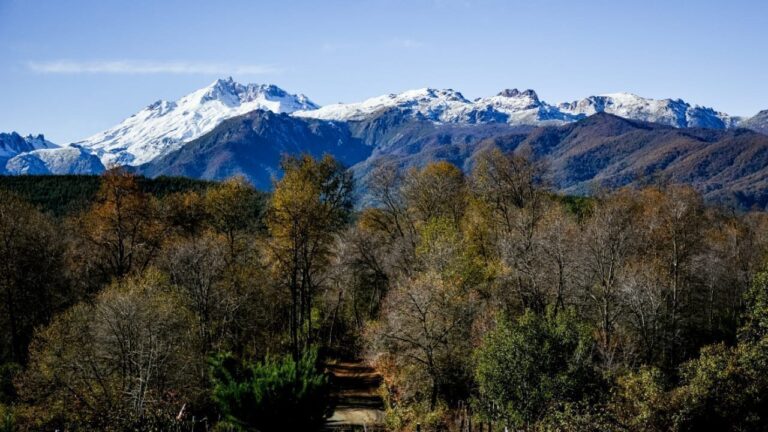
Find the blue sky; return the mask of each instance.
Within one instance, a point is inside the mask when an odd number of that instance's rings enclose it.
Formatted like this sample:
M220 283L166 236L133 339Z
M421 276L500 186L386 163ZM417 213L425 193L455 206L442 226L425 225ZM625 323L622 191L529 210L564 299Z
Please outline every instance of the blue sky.
M42 134L62 145L112 126L157 99L175 99L209 83L218 77L231 75L240 82L274 83L292 92L302 92L319 104L358 101L368 97L422 87L454 88L470 98L494 94L504 88L534 88L546 102L573 100L593 94L627 91L654 98L675 97L737 115L750 115L768 107L768 1L616 1L372 0L342 1L49 0L0 0L0 130Z

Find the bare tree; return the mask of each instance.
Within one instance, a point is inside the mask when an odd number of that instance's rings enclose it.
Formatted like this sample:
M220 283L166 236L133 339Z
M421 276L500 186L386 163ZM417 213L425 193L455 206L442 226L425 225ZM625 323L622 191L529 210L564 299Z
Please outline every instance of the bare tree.
M469 334L475 311L475 303L470 293L442 279L440 275L433 271L429 271L394 287L388 295L383 306L381 325L370 329L378 343L377 347L392 356L403 372L410 370L415 374L409 378L422 382L418 377L421 373L427 379L429 386L428 398L431 410L435 408L441 386L448 384L447 379L455 361L467 355L469 351Z
M78 406L77 414L67 413L69 417L82 418L94 425L126 425L145 416L156 409L165 409L171 417L183 403L195 397L202 384L200 378L201 358L195 355L193 323L189 313L175 299L159 274L151 272L142 278L122 280L98 295L93 304L80 304L57 317L50 326L39 332L30 350L30 364L22 382L25 395L39 401L49 401L51 406L61 406L60 401L66 402L63 406Z
M622 269L636 249L636 219L639 210L636 198L633 191L624 191L615 195L602 199L586 222L581 235L582 253L580 268L580 283L585 300L592 308L596 317L596 324L598 331L598 345L606 367L610 368L614 366L614 361L621 342L615 338L617 320L625 310L620 289L620 280Z

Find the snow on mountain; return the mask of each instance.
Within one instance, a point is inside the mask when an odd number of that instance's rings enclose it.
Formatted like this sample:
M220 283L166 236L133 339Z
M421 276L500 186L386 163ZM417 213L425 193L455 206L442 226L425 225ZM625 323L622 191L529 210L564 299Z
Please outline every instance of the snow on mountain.
M498 121L516 125L532 125L559 124L577 120L575 116L562 113L554 107L540 100L536 92L530 89L523 91L516 89L506 89L494 96L476 99L469 108L467 118L472 119L479 123Z
M57 145L45 139L41 133L36 136L30 135L24 137L15 132L9 133L0 133L0 159L6 159L21 153L39 149L46 149L59 147Z
M558 104L558 108L561 112L578 116L588 116L600 112L604 112L626 118L664 124L676 127L703 127L717 129L724 129L735 126L739 119L706 107L693 106L680 99L664 99L660 100L644 98L630 93L614 93L585 98L578 101Z
M282 113L289 113L299 110L317 109L316 105L303 95L289 94L275 85L241 84L236 82L231 78L217 80L210 85L185 96L174 102L159 100L112 128L95 135L77 144L99 156L104 165L139 165L178 149L185 143L205 134L226 119L259 109Z
M739 126L753 130L764 134L768 134L768 110L762 110L754 116L745 120L739 124Z
M398 109L414 117L440 122L454 122L460 114L470 103L462 94L450 89L441 90L428 88L410 90L402 93L385 95L368 99L362 102L345 104L341 103L329 105L311 111L305 110L294 112L293 116L339 121L364 120L375 114L391 109Z
M348 121L363 120L382 112L395 109L414 119L431 121L437 123L464 123L468 124L489 123L539 124L564 122L574 120L571 116L562 114L552 107L541 101L533 90L520 91L516 89L505 90L495 96L470 101L460 93L451 89L439 89L425 88L376 97L357 103L327 105L315 110L294 112L294 116L337 121Z
M454 90L419 89L377 97L357 103L327 105L315 110L294 112L294 116L340 121L363 120L385 110L397 109L414 118L426 119L438 123L507 123L515 125L544 125L569 123L599 112L604 112L630 119L661 123L677 127L702 127L723 129L735 126L740 119L705 107L693 106L679 99L654 100L627 93L619 93L593 96L577 101L552 105L540 100L533 90L520 91L516 89L505 90L494 96L481 98L470 101Z
M8 160L5 165L5 171L9 174L19 175L24 174L31 175L54 174L99 174L106 169L97 156L77 146L69 146L67 147L38 149L16 155Z
M216 81L175 101L158 100L114 127L59 151L43 151L57 147L41 135L22 137L16 133L0 134L0 172L8 161L9 171L24 173L100 172L105 166L118 165L137 166L151 161L179 149L187 143L212 130L224 120L258 110L290 114L296 118L308 118L333 121L355 121L370 120L386 112L396 114L398 119L432 122L436 124L474 125L481 124L545 126L570 123L594 114L603 112L630 119L660 123L677 127L698 127L725 129L750 122L755 130L764 130L766 122L760 115L751 120L743 120L709 108L692 105L680 99L650 99L627 93L606 94L555 105L542 101L534 90L507 89L493 96L469 100L456 90L426 88L385 95L354 103L340 103L319 107L303 95L290 94L273 85L241 84L230 78ZM96 165L87 153L95 155L102 162Z

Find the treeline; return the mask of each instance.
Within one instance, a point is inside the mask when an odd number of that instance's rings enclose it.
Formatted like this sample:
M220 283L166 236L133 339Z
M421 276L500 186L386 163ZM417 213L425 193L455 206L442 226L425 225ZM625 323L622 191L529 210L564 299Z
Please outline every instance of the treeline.
M375 205L355 211L351 174L331 158L294 157L283 160L284 175L267 197L240 179L152 194L130 173L112 170L100 178L92 201L79 211L51 214L12 194L0 191L0 430L312 430L321 427L330 410L329 383L322 366L327 360L365 357L382 372L388 427L392 430L440 430L621 431L766 430L768 420L768 275L764 274L768 219L764 213L737 214L705 205L699 195L685 187L627 189L586 199L558 197L547 188L545 169L523 158L491 149L478 158L470 175L443 161L403 173L385 163L375 168L366 187Z
M95 198L101 183L100 177L91 175L20 175L16 176L0 175L0 190L9 191L45 212L58 216L83 210L89 206ZM200 191L214 184L213 182L181 177L159 177L152 179L139 176L135 179L143 192L158 196L190 190Z

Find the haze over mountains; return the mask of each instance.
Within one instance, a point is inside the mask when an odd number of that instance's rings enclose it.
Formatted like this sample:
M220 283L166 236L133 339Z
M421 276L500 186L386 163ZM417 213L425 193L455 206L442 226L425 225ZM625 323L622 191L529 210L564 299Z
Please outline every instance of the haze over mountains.
M766 199L760 190L768 177L768 135L768 109L747 120L677 99L654 100L627 93L592 96L576 101L551 104L541 100L533 90L508 89L491 96L470 100L452 89L421 89L371 98L358 103L336 104L319 107L305 95L289 93L274 85L240 84L230 78L219 80L176 101L157 101L112 128L62 148L39 137L23 138L16 134L0 134L0 166L5 174L97 174L109 166L123 165L149 176L178 175L217 180L237 174L246 175L258 188L269 188L271 176L277 175L281 153L331 154L353 169L357 177L363 181L374 165L386 160L402 167L420 165L434 159L447 159L467 169L479 150L493 144L508 150L522 150L549 161L555 188L572 193L586 193L595 186L616 187L650 178L692 184L712 199L764 206Z

